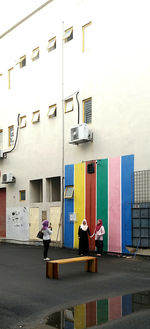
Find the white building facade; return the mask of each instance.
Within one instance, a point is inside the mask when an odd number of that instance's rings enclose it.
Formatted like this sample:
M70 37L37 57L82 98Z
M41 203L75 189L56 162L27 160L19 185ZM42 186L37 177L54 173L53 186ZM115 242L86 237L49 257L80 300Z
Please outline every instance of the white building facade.
M53 230L53 242L62 245L64 238L64 225L62 213L64 205L63 200L63 178L65 174L65 165L75 164L97 159L114 158L129 155L134 155L134 171L148 171L150 150L148 139L150 116L150 46L148 41L150 25L148 14L148 1L134 0L100 0L53 0L37 10L1 36L0 43L0 146L1 153L0 164L1 179L0 188L0 238L7 240L28 241L36 241L36 235L41 225L42 219L47 218L52 222ZM85 125L88 131L87 141L78 145L70 142L72 137L76 141L75 131L71 137L71 128Z

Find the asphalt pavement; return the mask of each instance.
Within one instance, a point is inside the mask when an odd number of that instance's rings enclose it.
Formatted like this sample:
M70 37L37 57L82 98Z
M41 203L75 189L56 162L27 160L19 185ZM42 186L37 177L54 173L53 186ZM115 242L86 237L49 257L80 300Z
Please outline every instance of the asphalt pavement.
M43 258L43 250L42 246L36 246L5 243L0 243L0 329L16 329L20 328L27 329L47 329L51 327L45 323L48 315L59 310L95 300L106 299L112 297L127 295L144 291L150 291L150 257L144 257L140 256L132 257L122 257L115 255L109 255L105 254L98 258L98 273L90 273L84 271L84 266L83 262L62 265L60 266L59 279L55 280L46 278L46 264ZM113 320L101 325L100 328L119 329L131 328L142 329L150 329L150 312L148 308L141 311L133 313L118 319ZM74 257L78 256L78 250L51 247L49 251L49 258L56 259Z

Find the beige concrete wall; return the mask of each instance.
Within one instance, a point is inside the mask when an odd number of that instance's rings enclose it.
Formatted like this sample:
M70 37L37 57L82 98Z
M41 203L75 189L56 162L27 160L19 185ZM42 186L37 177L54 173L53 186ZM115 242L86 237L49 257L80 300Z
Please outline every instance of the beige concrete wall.
M7 159L0 160L0 173L12 172L16 178L16 184L7 184L7 207L34 206L39 207L40 215L43 209L48 211L50 206L60 206L61 202L51 203L46 201L46 178L61 176L62 170L62 90L64 99L73 94L74 108L72 112L64 114L64 155L65 163L76 163L87 160L131 154L135 154L135 170L149 169L149 161L150 147L148 141L150 114L149 108L150 102L150 65L149 60L150 54L149 37L150 23L148 14L149 5L147 0L128 0L124 1L116 0L72 0L54 1L13 30L0 40L1 51L0 56L0 70L3 74L0 78L1 93L0 104L0 129L3 129L3 147L6 152L12 148L8 146L8 126L13 125L17 126L17 114L26 115L27 126L19 130L18 140L15 150L7 155ZM80 114L80 122L82 122L82 100L92 96L92 123L88 126L93 132L93 143L88 143L76 146L69 144L71 127L77 124L77 109L76 94L79 90ZM31 203L30 196L30 187L29 180L43 179L43 203ZM88 49L82 53L82 26L92 21ZM73 26L73 40L62 46L63 30ZM57 44L56 50L50 53L47 52L48 40L56 35ZM57 103L57 117L49 119L47 115L48 106ZM32 49L40 47L40 59L34 62L31 61ZM22 55L27 55L27 66L21 69L16 64ZM40 109L40 122L32 124L32 112ZM26 190L26 201L19 202L19 192L22 188ZM13 67L11 82L12 86L8 91L8 70Z

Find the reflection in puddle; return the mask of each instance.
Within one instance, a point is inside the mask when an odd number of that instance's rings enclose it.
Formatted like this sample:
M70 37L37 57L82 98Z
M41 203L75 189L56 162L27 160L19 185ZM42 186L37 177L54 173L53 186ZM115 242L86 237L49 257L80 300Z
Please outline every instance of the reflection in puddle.
M93 326L99 325L115 319L117 319L132 313L135 312L141 311L141 310L150 308L150 290L145 292L141 292L128 295L114 297L106 299L93 301L85 304L76 305L76 306L66 309L60 311L52 314L48 318L46 324L58 329L84 329Z

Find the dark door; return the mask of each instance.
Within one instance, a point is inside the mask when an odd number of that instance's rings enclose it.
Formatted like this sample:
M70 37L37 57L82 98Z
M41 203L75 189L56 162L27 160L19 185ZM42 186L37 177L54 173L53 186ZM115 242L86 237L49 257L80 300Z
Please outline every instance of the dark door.
M5 188L1 188L0 191L0 237L6 237L6 190Z

